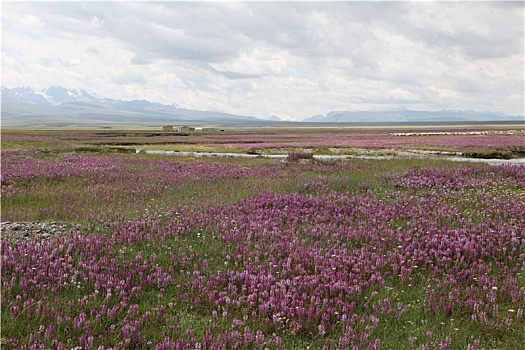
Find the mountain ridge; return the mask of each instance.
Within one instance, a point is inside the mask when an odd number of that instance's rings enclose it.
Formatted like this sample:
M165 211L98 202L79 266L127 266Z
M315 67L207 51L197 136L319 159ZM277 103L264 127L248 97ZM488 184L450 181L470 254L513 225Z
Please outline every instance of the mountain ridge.
M499 111L495 112L488 111L458 110L445 109L434 111L422 111L410 110L403 107L391 110L379 111L335 111L329 112L326 116L318 115L303 119L303 122L340 123L372 123L376 122L385 123L404 123L415 122L419 123L426 122L458 122L462 121L471 122L494 121L525 121L524 116L515 116L507 115Z
M240 115L221 112L185 109L175 102L169 105L144 100L116 100L104 97L94 93L89 93L83 89L69 89L59 86L36 90L27 86L10 89L2 86L2 108L1 112L2 124L9 126L32 126L47 125L51 120L55 124L67 126L94 124L106 125L111 124L128 124L147 125L172 124L263 126L271 125L310 124L320 123L325 124L339 123L350 124L399 123L476 122L506 121L525 122L524 116L510 116L500 112L444 109L436 111L420 111L410 110L403 106L391 110L375 111L331 111L324 115L317 115L298 121L285 121L274 115L265 119L252 116Z
M70 102L100 102L119 105L126 104L132 104L139 108L140 105L149 106L155 105L158 106L167 106L178 109L183 108L174 102L170 105L164 105L157 102L153 102L145 100L120 100L110 99L93 92L89 93L84 89L68 89L58 85L54 85L40 90L33 89L29 86L17 87L11 89L1 86L2 94L2 100L6 99L8 100L35 104L50 105L58 105Z
M175 102L169 105L143 100L115 100L89 93L85 90L68 89L58 86L53 86L47 89L37 90L26 87L9 88L1 86L2 96L2 124L9 126L33 127L47 125L51 120L53 125L64 126L70 126L92 124L106 125L113 124L127 124L148 125L161 123L166 124L188 124L201 125L218 124L257 125L266 123L267 121L253 117L219 112L203 111L182 108Z

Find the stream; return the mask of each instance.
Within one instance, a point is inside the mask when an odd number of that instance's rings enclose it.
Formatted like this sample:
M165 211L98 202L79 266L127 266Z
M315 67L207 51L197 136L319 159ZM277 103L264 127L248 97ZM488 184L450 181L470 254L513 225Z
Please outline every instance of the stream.
M430 158L461 162L466 162L485 163L491 165L510 164L525 165L525 158L507 159L495 159L473 158L456 156L429 154L424 155L420 154L412 154L404 153L401 155L385 155L387 156L376 155L313 155L313 159L324 160L359 159L378 159L415 158ZM278 159L284 159L289 155L264 155L256 154L234 153L210 152L187 152L156 150L148 150L136 149L136 153L143 152L150 154L162 154L186 157L211 157L254 158L260 157Z

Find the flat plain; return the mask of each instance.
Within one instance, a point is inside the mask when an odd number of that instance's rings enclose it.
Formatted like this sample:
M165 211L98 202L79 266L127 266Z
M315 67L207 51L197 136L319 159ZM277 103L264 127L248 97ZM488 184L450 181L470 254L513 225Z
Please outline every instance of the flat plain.
M1 347L17 349L307 349L519 349L525 341L525 164L494 165L446 160L450 156L511 159L525 156L525 131L512 126L454 126L433 127L267 128L209 130L180 133L152 129L112 129L2 130L2 223L62 223L70 228L64 233L2 231L1 313ZM254 157L198 157L198 152L248 154ZM318 155L349 157L319 161ZM169 154L148 154L147 150L173 151Z

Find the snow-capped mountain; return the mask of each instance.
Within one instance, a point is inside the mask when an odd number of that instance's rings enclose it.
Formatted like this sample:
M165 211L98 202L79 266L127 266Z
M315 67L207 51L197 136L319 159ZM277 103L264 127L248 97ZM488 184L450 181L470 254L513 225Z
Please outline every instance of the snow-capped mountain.
M78 102L95 102L118 105L122 106L126 104L135 108L141 108L155 106L161 106L161 104L142 100L125 101L106 98L96 93L89 93L83 89L69 89L59 86L51 86L51 87L39 90L33 89L29 87L18 87L11 89L2 86L2 101L12 101L40 105L50 105L57 106L65 103ZM181 108L178 104L174 103L168 107L177 108Z
M50 102L46 100L46 98L41 94L36 93L34 90L28 87L18 87L11 89L2 86L1 88L2 98L2 102L7 101L14 101L24 103L34 104L39 105L50 105Z
M217 112L184 109L177 104L166 105L145 100L138 100L126 101L109 99L82 89L68 89L58 86L53 86L39 91L28 87L18 87L10 89L5 87L1 87L1 110L2 124L8 126L62 126L85 125L126 124L134 125L157 124L223 125L257 125L268 122L254 117Z
M2 86L2 101L13 101L41 105L58 105L69 102L90 101L101 99L91 95L84 90L68 89L58 86L52 86L48 88L40 90L36 90L29 87L18 87L11 89Z
M53 105L59 105L63 103L72 102L77 102L82 101L82 102L99 100L100 98L91 95L85 90L68 89L58 86L53 86L34 93L41 96L48 102Z

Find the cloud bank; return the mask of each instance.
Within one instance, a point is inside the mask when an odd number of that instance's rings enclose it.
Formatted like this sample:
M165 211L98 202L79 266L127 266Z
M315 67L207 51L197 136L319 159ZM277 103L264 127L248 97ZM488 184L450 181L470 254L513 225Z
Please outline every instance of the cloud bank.
M277 115L284 119L300 119L334 110L377 110L405 106L411 109L434 110L445 108L502 111L508 114L524 115L524 3L520 1L505 2L146 2L2 2L2 86L28 86L39 88L55 85L92 91L114 99L144 99L167 104L176 103L186 108L218 111L262 117Z

